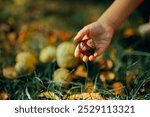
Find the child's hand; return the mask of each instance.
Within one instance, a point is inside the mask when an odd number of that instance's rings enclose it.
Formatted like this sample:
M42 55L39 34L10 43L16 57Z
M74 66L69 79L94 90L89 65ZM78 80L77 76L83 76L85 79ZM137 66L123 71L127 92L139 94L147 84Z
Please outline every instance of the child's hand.
M114 35L114 30L112 26L100 21L96 21L96 22L90 24L86 26L78 32L78 33L74 39L75 41L79 42L84 39L87 38L85 39L89 38L87 39L92 39L95 44L96 48L96 50L94 54L89 56L89 57L85 55L82 56L83 61L86 62L90 60L91 61L95 60L95 58L103 53L109 45L112 39L113 33ZM75 57L82 57L79 55L83 55L80 53L79 46L78 44L75 50Z

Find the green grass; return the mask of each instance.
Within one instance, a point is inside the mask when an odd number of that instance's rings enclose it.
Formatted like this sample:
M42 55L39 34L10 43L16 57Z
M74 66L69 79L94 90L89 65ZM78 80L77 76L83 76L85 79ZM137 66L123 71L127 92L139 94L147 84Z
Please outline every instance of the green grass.
M16 79L9 79L4 77L2 73L3 68L15 64L15 57L17 53L26 50L21 46L26 46L28 51L32 51L38 56L39 53L42 47L44 47L47 43L46 39L47 37L46 35L47 31L56 30L62 29L72 31L74 34L88 22L92 21L87 19L92 15L89 11L99 9L94 15L97 16L108 6L103 4L97 5L94 2L86 4L87 11L80 5L80 1L76 2L70 7L70 2L56 1L60 6L56 9L51 9L48 2L56 2L54 1L46 1L48 0L38 1L37 3L30 1L30 0L23 4L21 8L18 13L15 13L14 10L9 10L10 5L12 9L18 6L15 2L7 0L0 5L0 10L2 11L0 14L0 23L5 27L0 29L0 92L8 92L10 95L9 100L25 100L48 99L46 98L40 98L38 96L41 92L48 91L54 92L57 95L62 99L66 99L67 94L68 95L85 92L86 88L85 83L89 81L89 80L93 82L95 86L94 92L100 92L103 97L118 100L118 99L133 100L150 99L150 52L149 43L150 41L148 37L142 37L136 33L132 37L126 38L123 33L127 28L132 27L135 31L138 25L143 23L141 16L137 12L132 15L116 33L114 37L111 45L108 50L104 54L103 56L112 60L117 63L111 71L117 74L115 81L106 81L107 89L104 85L99 79L99 75L101 74L102 70L100 70L94 62L89 62L86 64L82 62L86 69L87 70L89 79L85 78L79 78L71 82L71 86L63 88L56 85L54 81L52 80L54 71L58 68L57 62L50 62L45 64L39 63L37 66L35 71L31 74L21 76ZM15 43L13 45L8 38L9 32L15 32L18 37L20 29L24 26L29 30L34 23L40 23L43 27L40 29L34 31L27 35L26 42L21 45L17 44L17 38ZM124 92L124 95L113 95L112 83L119 81L123 83L123 87L121 87ZM129 86L129 88L126 79L127 73L138 69L138 73ZM116 55L114 56L108 51L112 49L116 49ZM45 7L39 7L40 3L47 4ZM74 68L69 70L71 73L76 69ZM63 10L58 10L59 8ZM57 44L62 43L58 42Z

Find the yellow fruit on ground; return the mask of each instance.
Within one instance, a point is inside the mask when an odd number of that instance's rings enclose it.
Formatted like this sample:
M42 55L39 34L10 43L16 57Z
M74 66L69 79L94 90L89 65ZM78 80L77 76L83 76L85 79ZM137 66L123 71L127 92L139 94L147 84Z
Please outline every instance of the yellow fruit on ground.
M74 56L75 46L76 48L75 44L74 44L70 42L64 42L60 44L57 48L56 57L58 66L64 68L72 68L76 67L78 63L78 58L77 60Z
M97 58L96 61L96 62L100 69L107 70L109 70L113 68L114 64L112 60L110 59L105 58L101 56Z
M10 67L3 68L3 76L5 76L7 78L13 79L17 78L17 74L14 66L10 66Z
M15 66L16 73L19 75L24 74L32 73L35 69L36 68L34 64L30 63L30 61L20 61L22 62L17 62Z
M54 46L49 46L44 48L43 48L40 53L39 59L42 63L46 63L50 61L54 61L56 58L56 47Z
M64 87L65 87L69 86L71 81L72 81L72 76L70 72L68 72L70 71L64 68L60 68L55 71L54 72L53 76L53 80L57 86Z
M6 92L0 92L0 100L7 100L9 98L9 94Z
M112 86L113 89L114 87L114 92L112 93L116 94L121 95L123 94L123 84L120 82L115 82Z
M74 73L76 76L83 77L87 77L88 75L87 76L87 71L85 69L83 65L79 65Z
M105 71L101 73L100 76L100 80L103 82L108 81L106 80L110 81L114 80L116 78L116 74L113 72L109 71Z
M16 62L26 62L27 61L31 63L32 64L36 65L37 64L37 60L33 54L29 52L23 52L19 53L16 57Z

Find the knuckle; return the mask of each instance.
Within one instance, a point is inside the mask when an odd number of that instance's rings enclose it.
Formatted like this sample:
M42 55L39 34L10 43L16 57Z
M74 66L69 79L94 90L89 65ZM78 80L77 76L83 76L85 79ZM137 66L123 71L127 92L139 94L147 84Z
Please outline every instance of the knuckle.
M88 26L84 26L83 29L84 30L88 30L89 27Z

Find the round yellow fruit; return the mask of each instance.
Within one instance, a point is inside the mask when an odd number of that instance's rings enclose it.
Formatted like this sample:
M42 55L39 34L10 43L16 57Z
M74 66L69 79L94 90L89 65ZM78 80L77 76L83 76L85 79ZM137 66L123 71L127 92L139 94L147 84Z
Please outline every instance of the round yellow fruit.
M74 56L75 46L76 48L75 44L74 44L70 42L64 42L60 44L57 48L56 57L58 66L64 68L72 68L77 66L78 62L78 61Z
M39 59L42 63L46 63L50 61L52 61L56 59L56 47L54 46L49 46L44 48L43 48L40 53Z
M16 62L24 62L25 63L27 61L31 63L32 64L36 65L37 64L37 60L33 54L29 52L23 52L19 53L16 57Z
M72 73L68 72L70 71L64 68L60 68L56 70L53 75L53 80L57 86L64 87L65 87L69 86L71 81L72 81L71 74Z
M7 92L0 92L0 100L7 100L10 96Z
M25 74L32 73L35 69L36 68L34 64L30 63L30 61L20 61L22 62L17 62L15 66L15 69L18 75Z
M14 66L11 66L3 68L3 76L7 77L5 78L16 79L17 78L17 74Z
M116 76L117 75L113 72L109 71L103 71L100 75L100 79L103 83L104 82L107 80L107 81L111 81L115 80Z

